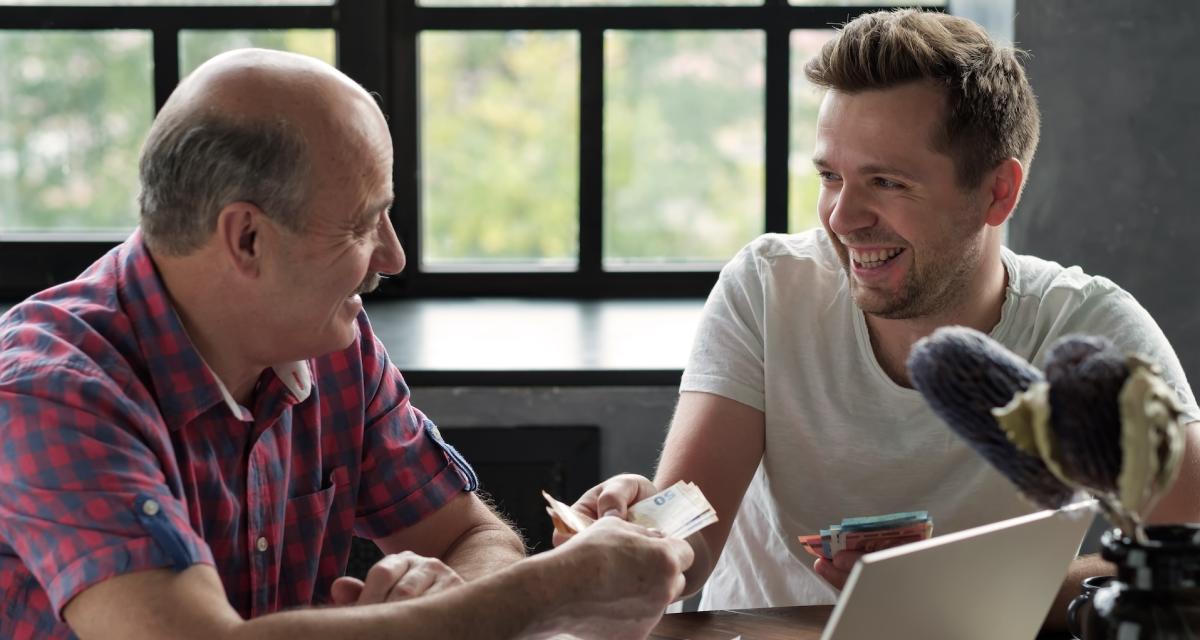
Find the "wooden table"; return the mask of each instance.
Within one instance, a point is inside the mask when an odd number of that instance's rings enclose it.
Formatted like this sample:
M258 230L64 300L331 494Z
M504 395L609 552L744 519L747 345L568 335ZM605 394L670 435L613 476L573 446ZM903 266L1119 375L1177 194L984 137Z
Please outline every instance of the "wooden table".
M673 614L665 615L649 637L652 640L730 640L741 634L743 640L819 640L823 628L833 609L833 605L823 606L800 606L764 609L729 610Z
M833 605L825 606L799 606L763 609L728 610L673 614L665 615L649 636L650 640L730 640L740 635L745 640L819 640L826 621L833 611ZM1037 640L1064 640L1070 638L1068 633L1041 633Z

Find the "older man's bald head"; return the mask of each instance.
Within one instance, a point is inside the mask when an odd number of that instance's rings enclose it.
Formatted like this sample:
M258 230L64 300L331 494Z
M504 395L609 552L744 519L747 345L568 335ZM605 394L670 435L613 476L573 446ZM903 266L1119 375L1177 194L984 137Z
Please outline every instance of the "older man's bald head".
M299 54L260 49L243 49L221 54L204 63L180 83L156 118L146 142L140 163L142 228L152 249L183 256L201 245L212 234L220 209L231 202L246 201L258 206L269 216L292 230L302 230L311 174L319 164L333 166L371 144L390 163L390 142L382 113L372 97L350 78L324 62Z
M197 112L219 113L246 119L279 118L302 124L328 124L329 115L349 109L359 116L373 114L382 117L377 106L367 92L336 68L308 56L279 51L260 49L240 49L215 56L196 69L174 91L161 112L160 118L186 117Z

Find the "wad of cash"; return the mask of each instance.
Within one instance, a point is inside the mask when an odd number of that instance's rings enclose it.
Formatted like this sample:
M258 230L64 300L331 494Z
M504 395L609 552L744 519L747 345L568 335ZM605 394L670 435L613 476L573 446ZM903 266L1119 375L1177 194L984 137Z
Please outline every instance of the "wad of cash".
M813 556L830 559L839 551L849 550L867 553L929 538L932 534L933 522L926 511L913 511L866 517L846 518L839 524L832 525L827 529L821 529L819 534L797 536L804 549Z
M642 526L659 530L666 536L685 538L717 521L716 512L694 483L680 481L661 492L631 506L628 511L628 521ZM547 509L557 531L565 535L570 535L580 532L594 521L590 518L575 511L543 490L542 494L548 504Z

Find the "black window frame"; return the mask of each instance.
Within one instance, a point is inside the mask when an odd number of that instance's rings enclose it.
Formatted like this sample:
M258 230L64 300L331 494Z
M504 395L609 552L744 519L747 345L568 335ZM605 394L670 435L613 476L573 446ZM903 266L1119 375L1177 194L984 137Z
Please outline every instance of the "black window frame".
M857 6L792 6L784 0L768 0L753 6L609 6L461 7L419 6L415 0L347 0L332 5L246 6L0 6L0 30L146 30L152 34L155 111L160 108L179 80L179 31L185 29L334 29L338 67L379 97L391 125L395 152L393 221L409 259L403 274L387 280L376 298L445 297L555 297L576 299L705 296L716 281L718 270L603 270L603 207L604 31L613 30L756 30L765 34L764 126L765 130L764 231L787 232L790 128L790 34L795 29L830 29L866 12L896 8L891 5ZM422 31L508 31L513 30L566 30L579 32L579 261L575 271L459 272L421 270L418 36ZM72 279L116 243L103 241L0 240L0 300L15 301L46 287ZM945 10L944 6L920 7L926 10Z

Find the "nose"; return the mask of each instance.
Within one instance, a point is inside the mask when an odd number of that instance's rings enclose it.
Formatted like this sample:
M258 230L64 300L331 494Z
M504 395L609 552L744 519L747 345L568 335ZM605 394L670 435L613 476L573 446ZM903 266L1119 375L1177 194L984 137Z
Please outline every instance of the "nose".
M387 212L382 212L377 237L377 244L371 258L370 271L386 275L392 275L400 273L406 264L405 254Z
M844 183L838 191L825 196L832 199L828 203L827 225L831 231L839 236L851 236L854 232L873 226L877 220L867 196L856 188Z

